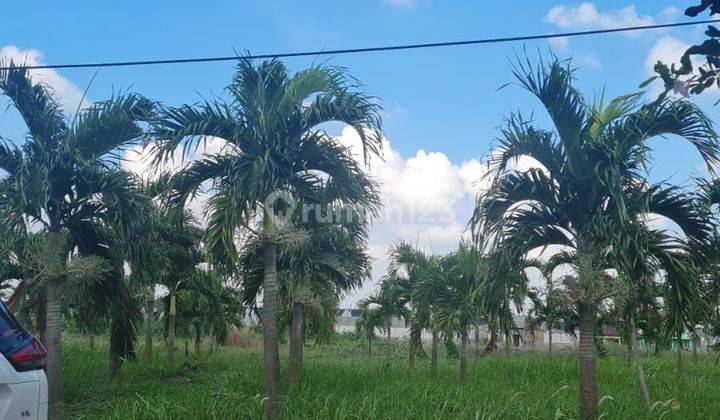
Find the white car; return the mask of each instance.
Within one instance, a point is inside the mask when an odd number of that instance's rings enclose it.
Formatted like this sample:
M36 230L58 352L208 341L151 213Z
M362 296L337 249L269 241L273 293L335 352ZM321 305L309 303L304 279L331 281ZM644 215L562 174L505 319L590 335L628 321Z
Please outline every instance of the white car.
M33 419L46 420L48 413L48 384L43 368L45 364L46 352L41 343L21 325L4 304L0 301L0 419L7 420L16 419L29 420Z

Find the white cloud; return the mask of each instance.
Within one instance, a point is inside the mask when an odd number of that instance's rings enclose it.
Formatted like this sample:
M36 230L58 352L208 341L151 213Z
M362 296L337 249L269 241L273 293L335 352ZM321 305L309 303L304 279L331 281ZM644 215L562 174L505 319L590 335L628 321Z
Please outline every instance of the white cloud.
M645 61L645 68L648 74L654 74L654 66L659 60L668 65L674 64L679 67L679 61L681 57L690 45L681 41L678 39L668 35L666 35L656 41L649 51Z
M56 95L65 106L65 111L73 114L82 100L83 92L73 83L52 69L34 69L29 72L32 77L33 83L41 83L51 87ZM43 55L41 51L35 49L23 50L13 45L6 45L0 49L0 59L4 62L14 61L16 64L35 65L41 65L45 64L42 59Z
M176 173L193 160L199 159L205 156L225 153L231 144L220 138L216 137L207 137L205 141L200 143L200 146L189 156L183 157L181 148L178 148L173 154L172 158L164 162L158 166L153 165L152 159L153 151L152 146L145 147L139 146L135 146L126 150L121 163L122 169L132 172L144 180L149 181L155 180L160 175L164 173ZM208 185L203 185L200 192L185 206L203 223L206 221L204 206L210 196L202 190L207 190Z
M659 61L669 66L675 65L676 69L680 67L680 60L685 51L692 45L672 36L666 35L657 40L650 49L645 59L644 66L645 71L648 77L657 75L654 71L654 67ZM708 105L712 105L720 99L720 95L717 89L707 89L698 95L693 96L693 100L697 102L698 100L705 101ZM659 81L655 81L651 86L649 91L650 97L655 97L663 92L663 84ZM692 64L696 71L698 67L704 63L704 58L697 56L691 56ZM669 93L678 97L685 95L682 83L679 83L676 90ZM688 77L680 77L681 82Z
M415 8L417 5L417 1L415 0L383 0L392 7L396 9L406 10Z
M681 10L675 7L671 6L665 8L660 11L659 15L663 20L663 22L670 22L674 21L680 16L681 12Z
M460 164L453 163L444 153L431 151L419 150L411 157L404 158L393 148L388 140L384 138L384 159L372 158L367 171L380 185L383 209L378 220L374 220L370 228L369 249L374 259L372 281L368 281L360 291L349 296L343 301L343 306L349 306L373 292L381 276L386 272L388 261L387 253L390 246L400 240L408 241L429 252L444 253L454 249L462 238L467 236L466 228L476 196L488 183L481 179L487 168L477 159L471 159ZM351 128L346 126L338 137L339 141L349 147L356 159L362 159L359 135Z
M649 51L644 63L645 70L648 76L655 76L654 67L659 60L669 66L674 64L678 69L681 57L690 45L676 38L666 35L656 41ZM654 98L663 92L663 87L661 82L657 81L650 86L649 94Z
M553 49L554 49L561 52L567 52L569 49L569 39L566 37L558 37L554 38L550 38L548 41Z
M596 70L602 67L601 61L595 52L591 51L580 55L578 58L579 63L583 65L584 67Z
M640 26L653 24L654 18L648 15L638 15L634 5L630 5L617 10L601 11L592 3L583 3L576 7L560 5L552 7L545 16L545 21L554 24L560 28L565 29L579 30L608 29L626 26ZM624 35L633 36L632 31Z

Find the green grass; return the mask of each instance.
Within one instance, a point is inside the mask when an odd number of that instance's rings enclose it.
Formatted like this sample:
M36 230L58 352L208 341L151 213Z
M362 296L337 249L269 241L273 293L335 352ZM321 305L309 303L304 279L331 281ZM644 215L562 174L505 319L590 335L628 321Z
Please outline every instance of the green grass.
M457 361L442 358L437 379L427 378L427 360L420 360L413 371L408 370L404 352L396 352L395 366L388 370L384 368L383 347L376 345L376 357L364 357L361 344L341 337L332 344L308 348L301 386L284 401L283 412L286 418L470 418L474 419L537 418L572 418L577 416L577 362L571 355L547 356L518 355L508 358L493 356L469 363L468 384L460 385L457 380ZM161 347L156 349L154 362L148 365L140 361L124 365L121 379L107 380L107 352L100 343L94 351L81 339L69 339L64 350L65 411L67 418L167 419L186 418L260 418L264 412L261 352L224 347L210 355L206 349L200 357L187 358L179 352L177 367L170 369L165 366ZM599 411L607 418L707 419L720 417L720 367L710 357L686 358L686 383L679 387L674 370L674 357L668 356L643 358L652 399L660 402L649 415L639 399L633 370L621 356L598 359L599 392L602 399Z

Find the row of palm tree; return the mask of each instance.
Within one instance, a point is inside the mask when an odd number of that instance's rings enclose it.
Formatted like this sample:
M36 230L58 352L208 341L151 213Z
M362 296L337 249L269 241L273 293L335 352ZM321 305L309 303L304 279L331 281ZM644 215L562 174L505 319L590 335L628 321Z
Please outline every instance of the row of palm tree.
M278 346L278 316L290 323L292 352L289 384L298 382L305 323L318 337L332 329L339 298L369 275L369 259L365 252L367 232L365 215L375 213L379 205L377 187L347 149L323 130L326 122L342 121L359 131L365 159L380 153L380 105L360 90L361 85L343 69L317 65L290 76L282 63L273 59L256 65L242 59L224 94L204 103L172 107L156 103L135 94L122 95L68 115L47 86L33 83L26 69L10 63L0 76L0 88L25 121L29 133L20 146L5 140L0 148L0 167L8 173L0 186L0 210L8 258L4 271L21 281L11 300L33 308L38 331L48 349L47 373L51 391L51 417L58 418L61 399L61 303L72 300L73 306L64 315L74 317L81 329L96 331L109 327L113 372L118 372L120 360L134 358L133 346L141 313L133 286L144 290L146 325L145 359L152 358L152 318L155 311L155 285L162 285L169 291L164 301L169 364L173 362L178 316L186 320L180 328L207 329L216 337L223 334L229 318L212 310L228 293L223 280L240 282L247 305L254 305L261 291L266 393L270 419L279 414L280 388ZM125 148L144 144L157 168L179 154L188 159L176 173L163 175L153 183L142 182L120 167ZM358 220L310 224L296 215L287 220L282 217L296 203L317 205L319 213L349 208ZM185 206L201 189L209 193L204 226L195 222ZM195 151L210 138L222 139L223 146L218 153L197 157ZM44 249L16 265L31 245ZM104 307L110 318L97 316ZM228 306L239 311L230 298Z
M156 284L169 290L163 302L169 363L173 363L176 332L199 341L202 334L220 338L242 309L233 296L241 287L244 305L259 310L262 321L265 386L269 418L279 417L281 394L278 335L287 329L290 335L289 390L300 381L304 339L309 334L321 339L332 331L341 297L371 275L367 249L367 215L377 214L380 204L377 186L349 150L324 130L326 123L341 121L358 131L365 161L381 152L381 108L344 69L319 65L290 75L281 61L238 61L235 75L223 94L198 104L169 107L129 93L67 115L47 87L33 83L26 69L11 65L0 73L0 90L19 112L29 130L21 146L6 140L0 148L0 167L8 174L0 180L3 275L20 280L9 302L23 304L48 348L48 376L51 392L51 415L57 419L61 400L61 316L72 317L81 329L94 332L106 327L110 335L111 372L119 373L120 361L133 358L143 295L146 321L145 358L151 358ZM650 181L651 138L675 136L690 141L711 169L720 159L718 138L709 119L691 102L663 98L646 104L640 92L606 101L603 95L589 102L574 88L571 64L553 58L536 66L521 60L511 68L519 84L540 100L554 127L548 131L517 113L510 116L488 161L490 187L479 196L470 224L471 239L447 255L429 255L404 242L392 247L390 268L378 292L360 304L363 315L360 325L370 342L377 328L388 335L387 362L391 362L392 319L403 318L410 326L409 364L423 354L422 331L432 332L430 375L436 374L440 339L460 341L460 381L465 381L470 328L476 328L475 354L480 354L478 327L483 320L492 332L485 352L494 350L501 332L509 354L514 315L529 297L534 306L529 318L552 326L559 320L579 330L580 417L597 417L595 358L599 315L608 299L626 324L643 400L651 404L637 347L637 328L649 337L661 330L679 338L683 331L717 318L717 293L715 223L711 205L718 202L720 187L703 181L696 190ZM184 162L179 171L145 183L119 166L125 149L141 144L145 146L156 169L181 155ZM648 215L666 216L683 230L682 238L647 226ZM200 192L208 195L203 222L196 221L186 207ZM527 267L539 267L546 281L543 291L528 288ZM200 147L211 140L222 145L214 154L199 154ZM528 157L535 163L529 170L517 170L513 162ZM557 283L553 272L562 265L570 272ZM543 261L541 250L556 249L554 257ZM346 218L331 217L346 210Z
M410 357L417 353L416 328L433 331L432 375L435 368L436 332L460 341L460 379L464 381L468 332L479 319L485 320L493 332L487 350L493 350L500 329L508 354L514 322L511 314L529 300L528 326L533 332L539 323L547 323L549 332L560 321L579 333L580 417L597 418L596 335L602 322L599 314L609 302L628 334L629 352L636 369L640 394L648 409L652 406L638 349L638 329L658 343L694 330L697 324L711 325L717 317L718 302L707 298L718 289L716 223L711 206L717 202L717 183L701 181L695 189L650 181L651 148L647 142L656 138L681 138L689 142L712 170L720 157L720 143L710 120L695 104L682 100L661 99L645 103L641 92L606 100L603 95L589 102L573 86L574 74L569 62L553 59L535 65L519 60L511 67L519 85L539 99L554 126L551 130L540 128L517 112L508 118L497 145L487 161L489 188L480 194L470 225L472 244L461 244L457 251L443 256L429 256L404 243L390 249L391 264L378 292L363 302L360 328L368 334L375 328L390 330L390 317L403 318L410 325ZM647 220L660 215L682 229L680 237L664 229L653 229ZM546 282L542 288L528 288L528 275L534 267ZM515 161L531 158L531 169L518 170ZM553 273L562 266L567 274L558 279ZM678 371L681 367L682 351L678 352Z

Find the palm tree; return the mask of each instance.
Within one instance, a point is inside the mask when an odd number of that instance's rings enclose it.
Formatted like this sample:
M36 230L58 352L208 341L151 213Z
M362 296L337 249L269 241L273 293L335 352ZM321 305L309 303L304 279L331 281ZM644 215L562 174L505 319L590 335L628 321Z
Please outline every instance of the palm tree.
M409 351L409 360L411 368L416 354L424 355L421 338L423 330L429 329L432 335L431 348L431 357L429 373L432 378L436 375L441 331L438 326L436 319L438 312L438 304L437 295L431 286L433 278L444 270L441 257L427 254L405 242L401 242L390 248L390 256L389 275L401 279L403 286L401 290L405 293L404 299L408 301L410 306L409 317L410 330Z
M174 362L174 353L176 334L177 308L177 293L187 283L193 282L198 275L198 265L204 261L201 248L201 240L202 232L193 216L188 210L182 211L170 209L157 221L162 240L159 245L163 247L164 260L168 264L159 271L160 276L154 281L166 287L168 291L165 308L166 319L167 363L172 366Z
M375 336L375 330L381 328L381 320L379 317L379 312L376 307L370 300L366 299L358 302L358 307L360 311L360 315L356 325L356 329L358 333L364 335L368 342L368 349L367 353L368 357L372 357L372 341Z
M290 322L290 353L287 375L288 388L292 388L297 384L303 356L303 341L306 318L314 324L314 332L320 336L333 332L337 317L337 307L344 294L360 286L371 273L370 258L367 254L365 242L367 234L366 224L361 220L341 220L334 223L324 222L325 217L303 220L299 211L293 219L295 241L285 241L278 244L277 266L279 285L279 296ZM241 258L241 271L244 285L245 303L253 306L262 284L262 271L261 238L255 237L249 241Z
M488 255L486 264L487 268L485 275L481 277L478 287L480 291L479 304L483 312L492 318L496 328L504 333L504 351L506 357L512 354L511 348L512 334L516 329L513 313L513 304L519 312L522 306L523 300L527 295L527 280L523 273L521 258L511 246L500 246L498 249Z
M200 281L203 286L202 292L208 307L204 314L205 316L204 322L211 339L211 351L217 344L221 344L224 342L230 327L234 326L238 328L242 326L244 310L240 293L222 277L218 271L212 269L208 271L200 271Z
M65 268L68 255L77 248L82 255L95 248L105 236L96 234L105 227L113 227L113 233L129 246L136 219L134 205L140 197L130 186L129 176L118 169L117 154L122 147L138 139L142 131L137 121L147 119L152 107L150 102L136 95L121 96L76 113L72 120L67 120L60 105L46 87L32 83L26 69L17 67L11 62L0 74L0 91L8 97L27 125L28 132L24 144L19 147L6 142L0 147L0 165L8 174L0 183L0 209L2 224L39 228L49 237L48 241L58 246L68 245L62 253L56 253L60 266ZM50 417L58 417L58 404L62 401L60 303L63 284L67 276L65 270L58 270L56 278L48 279L42 286L45 291L45 343L48 349L47 374L50 387Z
M416 355L425 355L421 340L423 331L429 329L437 336L437 332L432 327L432 301L433 297L419 292L418 287L419 282L423 281L423 277L433 272L436 266L431 267L434 262L432 258L407 242L399 242L391 247L389 253L390 258L389 275L403 278L406 285L405 289L406 293L405 299L409 301L410 308L408 321L410 333L409 342L409 368L413 368ZM431 371L436 371L437 355L437 340L435 340L435 346L431 363Z
M628 221L626 190L633 186L647 183L648 139L673 134L689 140L709 165L717 162L719 149L716 135L711 123L699 108L689 102L662 100L640 106L641 96L636 94L617 98L605 105L603 98L589 104L572 85L573 73L568 64L555 59L534 69L530 63L520 62L512 69L520 84L540 100L555 126L555 131L540 130L518 115L511 116L502 132L499 151L491 158L495 179L491 188L479 200L472 222L477 232L486 230L493 233L495 238L524 252L550 244L566 247L576 254L577 281L569 286L579 316L580 330L579 360L580 390L580 418L597 418L597 394L595 372L594 320L597 302L611 293L611 279L602 273L605 259L618 225ZM523 172L508 170L509 163L521 156L531 156L541 166Z
M532 288L527 292L532 305L528 314L529 325L534 332L537 325L544 322L548 331L548 353L552 356L553 334L553 330L557 322L562 316L565 311L565 300L564 291L556 286L553 277L553 273L558 266L568 261L564 254L557 254L546 261L541 261L538 259L533 259L525 261L526 269L533 267L540 272L541 277L545 284L543 288Z
M216 271L209 269L199 269L192 272L178 287L176 307L176 330L181 336L194 338L194 351L196 356L200 354L201 343L203 335L208 334L214 341L223 340L229 327L233 325L241 326L240 314L243 313L240 292L230 286L224 284L222 276Z
M419 282L418 288L423 290L422 295L435 295L435 327L442 332L448 339L459 338L461 343L460 350L460 366L459 375L460 381L464 383L466 379L468 330L477 316L479 307L478 290L482 267L480 250L476 247L461 242L456 251L441 258L440 264L441 270L427 273L427 277Z
M401 318L405 320L409 318L408 304L406 286L404 279L397 277L388 276L383 279L380 289L377 293L360 302L360 307L368 308L372 313L368 315L376 324L378 329L385 332L387 337L386 362L387 367L391 367L392 349L392 320L395 318Z
M226 140L222 153L204 157L187 165L175 178L172 185L174 203L182 204L205 183L212 183L212 195L207 204L209 219L207 238L208 249L214 266L230 268L236 265L238 253L234 240L239 229L252 229L263 236L263 330L265 381L269 418L276 418L279 413L280 378L277 327L277 246L283 227L277 216L289 202L302 203L314 202L318 191L330 186L338 197L349 203L364 204L371 193L372 185L363 175L363 170L344 147L322 129L321 124L331 121L343 122L355 128L360 136L365 158L378 153L381 145L380 126L380 107L373 98L359 91L360 84L339 67L314 66L290 76L284 65L275 59L255 65L248 60L239 60L236 73L226 90L227 99L221 98L195 106L163 109L153 123L153 137L157 162L169 159L178 148L188 152L211 136Z

